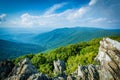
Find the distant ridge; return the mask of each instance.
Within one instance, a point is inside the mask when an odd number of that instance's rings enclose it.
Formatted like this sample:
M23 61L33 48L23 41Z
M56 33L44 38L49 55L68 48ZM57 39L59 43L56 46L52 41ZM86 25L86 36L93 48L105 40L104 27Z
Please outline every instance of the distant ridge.
M28 44L22 43L18 43L9 41L3 40L0 39L0 60L12 58L18 57L26 54L35 53L40 52L44 50L46 49L38 45Z
M120 36L120 29L102 29L98 28L82 27L75 27L73 28L61 28L53 30L49 32L43 33L36 36L32 39L33 43L34 43L47 47L48 49L51 48L55 48L60 46L64 46L64 45L76 43L84 41L88 41L94 38L104 37L111 36Z

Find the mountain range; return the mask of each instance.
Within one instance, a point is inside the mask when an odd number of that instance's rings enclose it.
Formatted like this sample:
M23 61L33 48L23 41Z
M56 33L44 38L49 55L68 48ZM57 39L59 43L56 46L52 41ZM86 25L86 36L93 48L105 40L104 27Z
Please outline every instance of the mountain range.
M94 38L97 38L111 36L120 36L120 29L102 29L96 28L80 27L75 27L73 28L61 28L46 32L42 33L34 33L26 32L19 30L21 31L20 33L18 29L16 32L9 32L9 30L5 31L3 30L1 31L0 29L0 57L1 55L0 60L5 59L16 57L26 54L32 53L36 53L53 49L61 46L65 46L69 44L75 44L75 43L88 41Z
M120 29L104 29L94 28L77 27L73 28L62 28L56 29L52 31L44 33L38 35L31 39L33 40L30 40L34 42L32 43L38 44L47 48L48 49L54 48L67 45L70 44L78 43L79 42L88 41L94 38L104 37L111 36L119 36L120 34Z

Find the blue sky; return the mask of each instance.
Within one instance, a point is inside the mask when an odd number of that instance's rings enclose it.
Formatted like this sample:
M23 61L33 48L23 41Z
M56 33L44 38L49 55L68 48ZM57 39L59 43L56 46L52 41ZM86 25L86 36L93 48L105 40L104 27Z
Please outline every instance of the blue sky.
M0 0L0 27L6 27L25 28L52 28L71 27L80 26L83 27L88 27L107 28L120 28L120 0Z

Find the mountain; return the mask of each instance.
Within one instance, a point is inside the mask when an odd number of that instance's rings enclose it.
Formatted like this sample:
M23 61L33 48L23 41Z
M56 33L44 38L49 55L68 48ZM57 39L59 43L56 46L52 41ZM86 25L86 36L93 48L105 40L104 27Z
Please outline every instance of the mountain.
M33 32L23 28L24 29L20 28L0 28L0 39L14 42L28 43L29 43L29 39L34 36L37 34Z
M120 29L102 29L96 28L80 27L77 27L73 28L64 28L56 29L52 31L40 34L34 37L31 41L33 41L32 43L38 44L46 47L47 49L54 48L61 46L68 45L66 44L70 44L86 41L88 41L94 38L104 37L109 36L119 36L120 34Z
M40 52L46 49L38 45L30 44L20 43L8 41L0 39L0 60L12 58L27 54L31 53L35 53Z
M31 43L31 41L29 40L33 39L31 38L37 35L38 34L40 34L47 31L51 31L49 29L39 28L35 29L37 28L30 28L32 27L27 28L19 27L13 28L15 27L0 27L0 39L5 40L11 41L14 42L12 41L16 42L27 43Z

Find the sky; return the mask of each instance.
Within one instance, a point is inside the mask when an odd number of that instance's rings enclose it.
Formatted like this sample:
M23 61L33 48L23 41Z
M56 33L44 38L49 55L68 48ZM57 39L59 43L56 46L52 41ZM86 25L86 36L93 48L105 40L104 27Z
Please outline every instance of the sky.
M87 27L106 28L120 28L120 0L0 0L0 27L11 28L9 27L18 28L23 28L30 29L28 28L41 29L55 28L70 27L74 27L78 26L83 27Z

